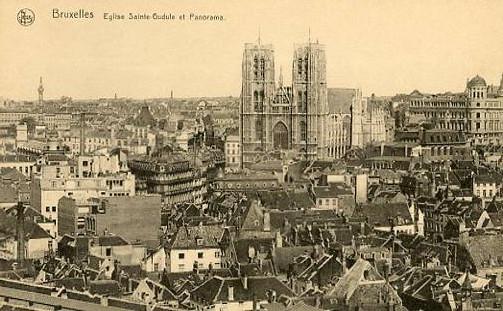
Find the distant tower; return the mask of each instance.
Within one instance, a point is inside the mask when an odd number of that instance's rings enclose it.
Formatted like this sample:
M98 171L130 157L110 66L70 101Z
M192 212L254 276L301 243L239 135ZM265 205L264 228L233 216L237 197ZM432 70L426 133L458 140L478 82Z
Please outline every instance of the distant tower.
M168 104L168 113L171 113L171 111L173 104L173 90L171 90L170 96L170 100Z
M498 96L503 96L503 73L502 75L499 88L498 92Z
M275 95L274 58L274 50L271 44L262 44L259 37L258 43L247 43L243 54L242 67L242 82L240 112L240 143L242 150L241 154L242 158L241 164L247 162L251 162L258 153L266 151L272 148L270 128L267 117Z
M303 44L295 45L292 73L293 106L294 136L294 140L297 148L307 159L324 158L328 152L327 143L327 139L325 130L327 125L328 113L326 74L326 66L325 49L323 45L318 43L311 43L309 38L309 43Z
M41 105L43 104L43 97L44 89L43 84L42 77L40 77L40 81L38 89L38 104Z

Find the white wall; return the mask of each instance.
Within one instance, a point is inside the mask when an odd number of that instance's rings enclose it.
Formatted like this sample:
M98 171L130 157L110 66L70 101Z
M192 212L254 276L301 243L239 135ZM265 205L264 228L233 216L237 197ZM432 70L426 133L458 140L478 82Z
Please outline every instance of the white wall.
M188 272L193 270L193 264L197 261L200 269L208 269L211 262L213 269L221 269L221 253L220 249L216 248L205 248L203 249L174 249L170 250L169 257L169 268L170 272ZM183 259L178 258L180 253L185 254ZM198 257L199 252L203 254L202 258Z

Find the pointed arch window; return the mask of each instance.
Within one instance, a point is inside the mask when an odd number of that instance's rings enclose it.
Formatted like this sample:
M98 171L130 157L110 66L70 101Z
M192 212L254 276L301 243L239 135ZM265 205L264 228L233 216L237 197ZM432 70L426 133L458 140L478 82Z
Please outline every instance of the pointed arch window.
M301 113L305 112L304 104L303 93L300 89L298 92L297 104L298 106L298 112Z
M259 75L259 62L257 57L255 57L253 63L254 79L258 79Z
M257 119L255 122L255 132L256 140L262 140L262 121L261 119Z
M260 78L264 79L265 77L265 59L263 58L261 58L260 63Z
M300 140L302 141L306 141L307 137L307 131L306 122L304 121L300 121L299 125L300 129Z

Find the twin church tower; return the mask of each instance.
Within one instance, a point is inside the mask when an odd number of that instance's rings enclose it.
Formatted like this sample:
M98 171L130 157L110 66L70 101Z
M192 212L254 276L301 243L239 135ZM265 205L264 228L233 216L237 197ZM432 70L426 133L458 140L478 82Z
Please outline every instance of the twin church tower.
M245 47L242 64L242 83L239 124L242 156L242 164L255 162L262 154L276 150L291 150L303 159L321 159L327 157L328 149L327 125L329 112L327 98L326 67L325 49L323 45L309 42L305 44L295 45L292 66L292 86L283 85L282 72L277 83L275 77L274 49L271 44L262 45L259 40L257 44L247 43Z

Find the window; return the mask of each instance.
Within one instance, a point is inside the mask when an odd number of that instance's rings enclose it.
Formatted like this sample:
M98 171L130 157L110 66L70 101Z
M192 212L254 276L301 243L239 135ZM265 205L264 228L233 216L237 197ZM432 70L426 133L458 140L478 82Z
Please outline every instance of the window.
M256 140L261 140L262 138L262 120L258 119L257 119L255 123L255 128Z
M220 252L218 251L215 252L215 257L218 258L220 257Z
M306 141L307 137L307 132L306 123L303 121L301 121L299 125L300 129L300 140L302 141Z
M56 206L52 206L52 212L56 212Z
M178 267L179 270L184 270L184 266L186 265L183 264L179 264Z
M203 252L198 252L198 258L201 259L203 258Z
M46 212L50 212L50 206L46 206Z
M109 248L106 248L106 256L108 256L108 257L112 255L112 251L111 247L107 247Z
M178 256L179 259L184 259L185 258L185 254L183 253L179 253Z
M154 265L154 271L159 271L159 265L160 264L156 263Z

